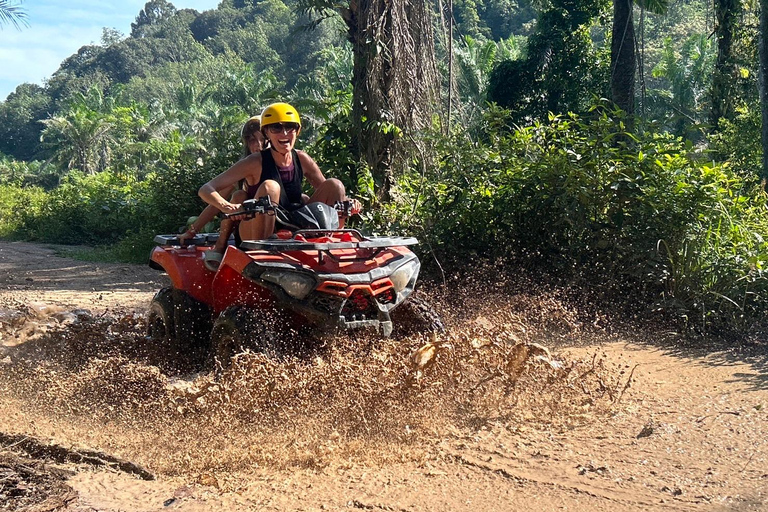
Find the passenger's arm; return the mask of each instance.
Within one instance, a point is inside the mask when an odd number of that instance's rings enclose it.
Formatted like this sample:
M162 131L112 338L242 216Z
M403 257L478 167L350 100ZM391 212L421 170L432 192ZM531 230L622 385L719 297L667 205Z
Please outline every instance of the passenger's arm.
M204 229L206 225L214 219L219 212L219 209L212 205L207 205L205 209L200 213L194 222L190 225L189 229L178 237L182 242L193 237ZM229 197L235 188L236 187L232 186L225 190L220 191L220 195L227 197Z

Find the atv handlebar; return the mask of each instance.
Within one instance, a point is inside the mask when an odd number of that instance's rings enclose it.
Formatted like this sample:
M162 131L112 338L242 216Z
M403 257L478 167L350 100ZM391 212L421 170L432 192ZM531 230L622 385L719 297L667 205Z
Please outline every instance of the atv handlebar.
M272 203L268 195L257 199L248 199L242 202L240 211L228 214L224 213L220 214L225 218L229 218L243 216L247 219L253 218L258 214L263 214L273 212L278 205L276 203Z
M354 199L347 199L343 201L337 201L334 206L338 213L341 218L347 218L357 214L362 210L362 205L358 200Z
M273 203L268 195L257 199L250 199L243 201L241 210L237 212L227 214L222 212L221 217L228 218L244 216L247 219L251 219L260 214L271 214L281 206L277 203ZM333 206L341 218L347 218L358 213L360 209L360 205L358 201L348 199L343 201L337 201Z

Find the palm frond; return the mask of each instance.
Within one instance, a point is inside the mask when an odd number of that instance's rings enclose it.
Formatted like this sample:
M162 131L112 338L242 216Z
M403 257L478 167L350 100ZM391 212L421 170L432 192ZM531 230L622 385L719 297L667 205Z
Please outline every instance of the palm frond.
M0 0L0 26L8 23L13 24L17 30L21 30L21 25L28 27L29 25L26 12L17 5L9 0Z

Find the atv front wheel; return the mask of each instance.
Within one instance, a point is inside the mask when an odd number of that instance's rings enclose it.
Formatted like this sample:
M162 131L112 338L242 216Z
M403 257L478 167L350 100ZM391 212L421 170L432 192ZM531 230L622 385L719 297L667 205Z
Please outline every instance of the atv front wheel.
M247 350L264 353L270 356L275 356L276 337L273 328L267 323L274 320L260 316L258 312L243 306L231 306L221 313L214 323L211 335L211 351L215 371L226 370L231 364L232 358L237 354Z
M150 305L147 324L147 334L152 343L148 353L153 362L165 369L173 371L184 371L200 367L204 363L207 350L207 343L202 343L203 338L207 341L210 330L210 309L195 300L183 291L167 287L160 290L153 299Z
M171 344L171 340L175 338L174 313L174 309L172 293L172 288L166 287L157 292L150 305L147 324L147 335L158 344L167 346Z
M399 338L405 337L420 333L440 333L445 331L444 325L439 315L427 301L419 297L415 297L412 295L390 313L391 318L393 325L392 337Z

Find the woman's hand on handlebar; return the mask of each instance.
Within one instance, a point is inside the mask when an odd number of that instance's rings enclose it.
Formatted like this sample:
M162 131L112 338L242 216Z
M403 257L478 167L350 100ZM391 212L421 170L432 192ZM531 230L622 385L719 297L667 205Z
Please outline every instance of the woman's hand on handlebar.
M222 203L219 208L222 213L228 214L232 214L238 212L242 210L242 204L234 204L227 201Z

